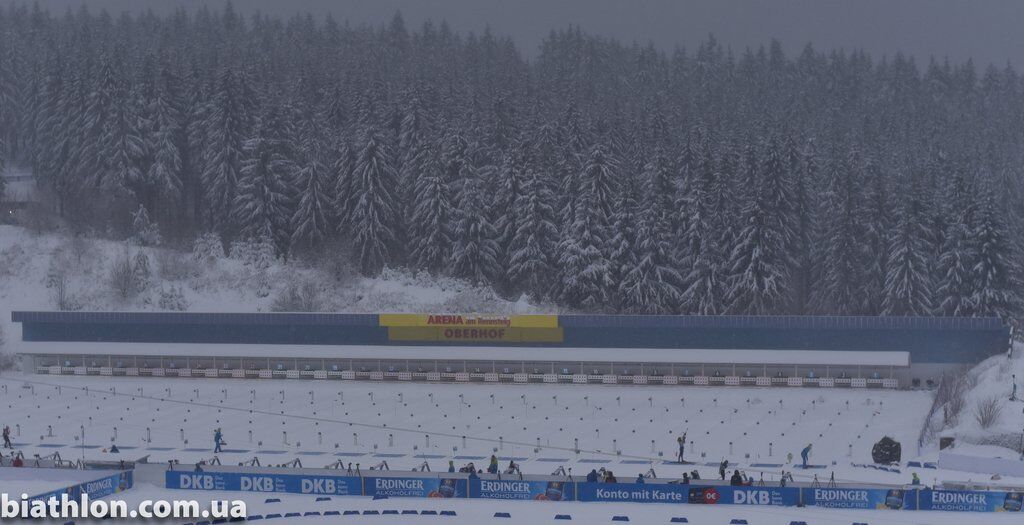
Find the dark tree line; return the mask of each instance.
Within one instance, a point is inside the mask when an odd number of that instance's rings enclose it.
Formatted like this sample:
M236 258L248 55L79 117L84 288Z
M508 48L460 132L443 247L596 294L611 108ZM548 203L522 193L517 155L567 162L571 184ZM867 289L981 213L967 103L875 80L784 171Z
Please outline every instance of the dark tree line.
M330 18L241 16L232 9L116 16L84 10L55 15L33 5L17 4L0 9L0 149L7 162L29 165L67 223L100 231L126 232L140 207L169 239L188 240L208 231L224 240L256 239L271 243L282 258L339 249L369 276L396 265L472 279L514 297L523 293L581 310L652 313L763 314L1015 315L1021 307L1020 255L1024 148L1024 83L1015 70L904 57L873 58L861 52L819 53L809 46L788 58L776 42L758 49L732 50L710 37L695 50L628 46L571 28L550 33L535 59L525 60L512 41L489 34L457 34L442 23L408 29L399 14L385 27L356 27Z

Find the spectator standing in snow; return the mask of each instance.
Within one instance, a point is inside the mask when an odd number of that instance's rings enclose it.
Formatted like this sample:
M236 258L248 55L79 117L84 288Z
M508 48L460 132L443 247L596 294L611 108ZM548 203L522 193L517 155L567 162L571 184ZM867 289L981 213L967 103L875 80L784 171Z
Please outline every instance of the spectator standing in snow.
M590 473L588 473L586 477L586 481L589 483L594 483L598 482L598 474L596 470L592 469Z
M719 470L720 477L723 482L726 478L726 472L729 464L728 460L724 459L723 460L720 465Z
M491 474L497 474L499 469L498 461L495 455L491 455L489 465L486 471Z
M9 426L5 425L3 429L2 435L4 443L2 448L14 449L10 440L10 435L11 431Z
M677 438L678 448L678 463L684 463L684 456L686 437L686 432L681 437Z
M1013 375L1012 376L1012 389L1010 399L1010 401L1016 401L1017 399L1017 387L1016 378L1015 374Z
M682 480L682 484L689 485L690 483L690 478L688 473L684 472Z
M743 479L741 475L738 470L735 470L733 474L730 479L730 486L743 486Z
M448 472L450 473L454 473L455 472L455 468L454 463L452 460L449 460Z
M221 429L217 428L214 433L214 437L215 445L214 453L222 453L223 435Z
M912 485L919 485L922 483L921 482L920 478L916 472L912 472Z
M809 455L810 455L812 448L812 444L808 444L801 452L802 464L803 468L806 469L808 468Z

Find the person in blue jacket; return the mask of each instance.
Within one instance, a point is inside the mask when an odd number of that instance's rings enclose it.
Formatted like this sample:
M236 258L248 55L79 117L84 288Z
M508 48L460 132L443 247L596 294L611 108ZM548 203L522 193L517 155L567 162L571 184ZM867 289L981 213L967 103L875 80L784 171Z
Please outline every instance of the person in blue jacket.
M810 455L812 448L812 444L808 444L801 452L802 464L803 468L806 469L808 468L809 455Z
M645 484L645 478L643 474L641 472L638 477L636 481L637 484Z
M598 480L598 474L596 470L597 469L592 469L590 473L588 473L586 477L586 481L589 483L596 483Z
M215 445L214 453L222 453L223 435L220 428L217 428L214 433L214 437Z

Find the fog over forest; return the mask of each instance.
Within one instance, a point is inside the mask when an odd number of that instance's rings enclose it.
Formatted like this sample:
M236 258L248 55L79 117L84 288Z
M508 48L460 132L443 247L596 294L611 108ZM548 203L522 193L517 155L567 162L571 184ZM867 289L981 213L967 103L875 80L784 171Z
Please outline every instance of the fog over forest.
M408 24L400 12L384 24L364 25L335 16L242 14L233 6L119 15L98 10L53 10L16 2L0 9L0 162L29 168L50 198L47 204L74 232L140 241L186 246L213 233L226 248L244 241L280 258L302 261L324 253L347 260L367 276L388 267L405 267L490 285L508 298L525 295L578 311L693 314L1020 315L1024 178L1024 82L1012 66L894 54L885 58L862 52L787 46L769 39L744 49L710 36L689 48L638 44L575 28L556 28L530 53L510 37L481 28L471 34L439 21Z

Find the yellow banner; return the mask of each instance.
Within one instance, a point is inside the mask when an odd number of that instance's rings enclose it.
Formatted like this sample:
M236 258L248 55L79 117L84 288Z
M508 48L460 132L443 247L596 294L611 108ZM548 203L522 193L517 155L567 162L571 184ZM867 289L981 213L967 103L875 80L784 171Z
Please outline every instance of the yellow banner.
M448 326L442 327L432 326L428 327L420 326L392 326L387 328L389 341L408 341L425 342L429 341L448 342L486 342L505 343L526 342L530 343L557 342L562 342L564 337L562 328L527 328L496 326Z
M558 328L558 315L499 315L477 314L379 314L379 320L380 326L391 327L440 327L491 328Z

